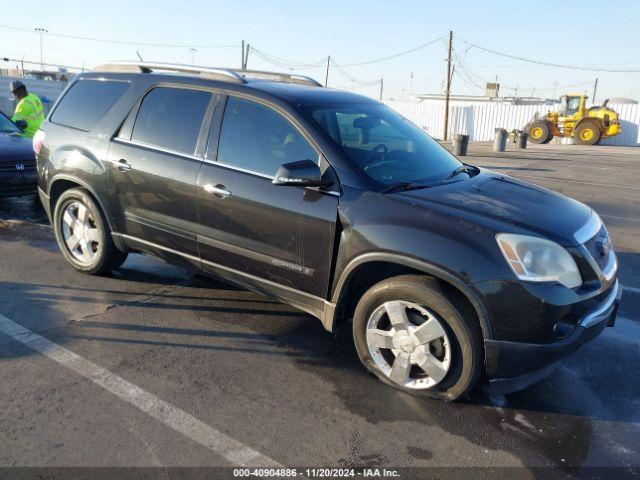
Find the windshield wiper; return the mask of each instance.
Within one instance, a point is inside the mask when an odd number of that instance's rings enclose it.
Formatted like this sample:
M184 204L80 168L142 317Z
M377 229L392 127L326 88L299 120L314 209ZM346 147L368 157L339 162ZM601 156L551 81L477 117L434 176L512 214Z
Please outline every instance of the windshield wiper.
M479 173L480 173L480 169L475 166L467 164L463 164L454 170L449 174L442 179L447 180L456 176L461 173L467 173L471 178Z
M429 188L429 185L422 184L418 184L404 181L405 182L399 182L395 183L380 191L381 194L386 194L391 193L398 190L402 191L406 191L422 189Z

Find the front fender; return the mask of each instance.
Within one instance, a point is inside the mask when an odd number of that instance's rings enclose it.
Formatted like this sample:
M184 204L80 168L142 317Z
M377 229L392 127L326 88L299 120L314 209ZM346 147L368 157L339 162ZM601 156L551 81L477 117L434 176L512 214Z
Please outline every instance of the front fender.
M473 306L479 320L484 339L485 338L493 338L493 332L486 309L478 293L472 286L468 284L461 278L436 265L412 257L386 252L370 252L358 256L350 261L342 271L335 284L332 297L332 304L336 305L339 301L344 288L358 267L371 262L387 262L408 267L417 270L446 282L453 286L463 294ZM331 318L331 327L333 322Z

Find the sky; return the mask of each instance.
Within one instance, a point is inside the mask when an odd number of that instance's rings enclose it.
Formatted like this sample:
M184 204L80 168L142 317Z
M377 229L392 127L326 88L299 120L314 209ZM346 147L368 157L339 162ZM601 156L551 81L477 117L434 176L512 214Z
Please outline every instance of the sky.
M31 30L39 26L51 32L43 36L44 62L90 68L109 60L136 60L138 51L145 61L193 63L200 65L240 68L242 39L258 51L249 53L248 68L287 71L287 65L306 68L294 71L324 81L327 55L332 56L328 86L346 89L374 97L379 95L379 79L384 78L383 98L406 99L412 93L442 93L446 70L446 40L449 30L453 31L454 68L452 94L482 94L484 82L498 80L503 95L556 97L563 93L593 93L593 81L598 78L597 101L618 96L640 100L640 73L611 73L575 70L538 65L491 54L468 44L473 44L504 53L557 64L596 68L640 70L640 0L584 0L580 2L539 0L533 4L504 1L423 1L329 0L214 1L196 0L121 0L97 1L30 0L23 16L18 8L4 9L0 21L0 57L40 61L40 36ZM130 45L55 37L53 33L137 43ZM397 54L428 43L425 47L386 61L346 67ZM279 59L276 66L263 60L265 54ZM140 42L178 46L142 46ZM23 31L10 30L6 26L27 29Z

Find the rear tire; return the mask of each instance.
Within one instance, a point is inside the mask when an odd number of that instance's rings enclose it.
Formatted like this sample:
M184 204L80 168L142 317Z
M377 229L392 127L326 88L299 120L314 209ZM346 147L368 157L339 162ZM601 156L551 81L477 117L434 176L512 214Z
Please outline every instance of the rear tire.
M584 122L579 125L575 129L573 133L573 137L576 143L582 145L596 145L600 141L602 134L602 130L599 125L592 121Z
M475 319L466 315L450 301L435 279L418 275L404 275L385 280L371 287L361 298L356 308L353 321L353 332L356 349L362 364L384 383L416 396L455 400L470 391L477 383L483 368L483 348L481 331Z
M66 260L79 272L96 275L106 273L119 267L127 259L127 253L118 250L113 242L108 224L100 208L90 195L85 190L78 188L73 188L62 193L55 204L53 219L55 235L59 247Z
M549 142L553 137L550 124L546 121L542 120L534 120L529 126L528 131L529 141L533 143L540 144L544 144Z

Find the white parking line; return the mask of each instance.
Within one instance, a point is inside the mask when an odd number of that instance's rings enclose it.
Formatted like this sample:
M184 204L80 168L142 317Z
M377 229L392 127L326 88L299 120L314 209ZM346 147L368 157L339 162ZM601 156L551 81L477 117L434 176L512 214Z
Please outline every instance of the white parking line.
M0 331L67 368L81 375L168 426L224 458L235 465L253 467L282 467L279 463L235 440L206 424L184 411L95 364L33 332L0 314Z
M622 287L623 291L628 291L634 293L639 293L640 295L640 288L623 285Z

